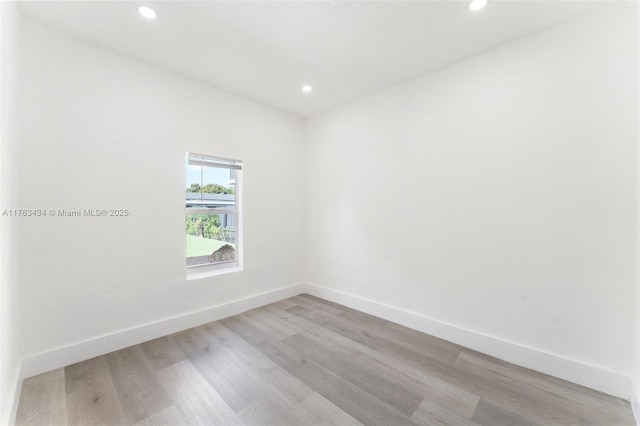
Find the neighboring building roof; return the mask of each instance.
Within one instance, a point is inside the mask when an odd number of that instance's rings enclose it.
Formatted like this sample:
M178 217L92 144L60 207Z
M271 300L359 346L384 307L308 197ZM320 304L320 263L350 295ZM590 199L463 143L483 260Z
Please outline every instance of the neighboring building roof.
M185 195L186 207L226 207L235 205L235 194L223 194L201 193L186 192Z
M221 194L205 193L201 193L185 192L186 200L226 200L235 201L235 194Z

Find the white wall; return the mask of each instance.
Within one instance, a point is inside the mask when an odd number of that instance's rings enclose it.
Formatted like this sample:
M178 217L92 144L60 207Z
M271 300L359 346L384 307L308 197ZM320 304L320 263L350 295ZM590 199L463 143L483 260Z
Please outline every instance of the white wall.
M309 120L307 128L307 277L312 283L474 332L629 378L633 368L633 352L638 182L637 129L638 57L634 6L631 2L599 10L588 16L511 43Z
M635 319L635 348L634 355L635 365L633 377L633 392L631 402L637 424L640 424L640 227L636 239L636 254L638 255L636 267L637 267L636 275ZM636 17L638 24L635 37L637 41L638 57L640 61L640 7L636 7ZM637 142L640 143L640 107L637 114L638 137ZM637 88L638 101L640 104L640 83ZM640 150L638 151L637 164L640 165ZM640 181L640 166L636 177ZM637 200L639 210L640 208L640 193Z
M130 217L41 217L20 219L21 328L23 357L154 322L161 321L302 282L303 230L301 167L302 120L79 41L24 18L21 33L20 149L17 186L20 207L52 209L115 208L130 209ZM244 272L187 281L185 275L184 187L184 154L188 151L240 159L244 161Z
M4 209L17 208L15 201L16 194L14 186L16 169L14 161L18 144L16 120L16 100L18 73L18 36L20 24L20 16L15 1L1 1L0 6L0 118L0 215ZM15 227L10 219L0 216L0 289L0 424L5 424L8 420L14 397L19 360L17 327L19 318L17 290L18 286Z

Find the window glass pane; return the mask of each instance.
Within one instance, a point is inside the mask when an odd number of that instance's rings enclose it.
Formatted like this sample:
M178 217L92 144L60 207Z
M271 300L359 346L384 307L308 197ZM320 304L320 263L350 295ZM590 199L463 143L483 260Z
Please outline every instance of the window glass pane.
M186 262L187 266L201 265L236 260L236 214L189 214L187 211L186 218Z
M188 165L186 179L186 192L190 193L221 194L228 194L230 199L235 199L235 178L236 170L225 168L221 168L193 165Z
M237 160L226 159L199 154L187 153L186 160L186 183L185 196L186 218L185 224L186 240L186 266L207 265L228 262L237 262L241 256L238 255L240 241L237 241L237 225L240 213L237 209L236 200L237 193L236 178L241 177L242 163Z
M209 167L203 167L202 184L201 192L209 194L228 194L232 196L227 198L235 200L235 190L234 185L235 181L233 178L235 171L230 169Z

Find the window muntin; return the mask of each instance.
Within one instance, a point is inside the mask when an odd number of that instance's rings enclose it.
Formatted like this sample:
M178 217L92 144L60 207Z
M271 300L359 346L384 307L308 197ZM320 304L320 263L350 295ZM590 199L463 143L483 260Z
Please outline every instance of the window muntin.
M191 153L187 153L185 201L186 267L226 264L237 267L240 257L240 212L239 208L242 161Z

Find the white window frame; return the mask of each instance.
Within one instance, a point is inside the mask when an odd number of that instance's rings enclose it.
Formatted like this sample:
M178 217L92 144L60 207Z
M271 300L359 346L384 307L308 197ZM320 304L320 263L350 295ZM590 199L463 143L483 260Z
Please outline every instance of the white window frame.
M236 230L235 233L235 259L230 261L225 261L196 265L185 265L186 269L187 280L198 279L218 275L242 271L243 270L242 229L242 161L233 159L190 152L185 153L185 163L187 168L197 162L204 166L207 162L213 167L229 168L235 170L235 208L209 208L205 207L199 208L187 208L185 205L185 219L187 214L234 214ZM186 234L184 248L186 261ZM200 157L196 160L192 159L195 156Z

